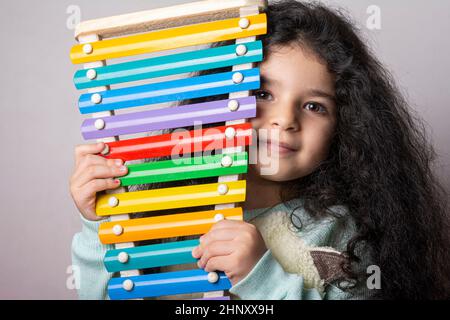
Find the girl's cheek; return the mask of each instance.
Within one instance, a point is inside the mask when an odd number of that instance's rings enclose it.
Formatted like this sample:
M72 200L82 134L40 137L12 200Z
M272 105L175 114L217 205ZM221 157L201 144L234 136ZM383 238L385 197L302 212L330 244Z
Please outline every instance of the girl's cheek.
M332 140L334 134L335 126L333 121L313 121L309 122L303 122L303 147L308 146L315 157L313 157L321 161L325 157L327 157L328 153Z
M256 117L250 120L250 122L252 126L253 130L258 130L261 126L261 122L262 122L260 118Z
M267 109L267 106L265 106L261 103L258 103L257 108L256 117L250 119L250 123L251 123L253 128L257 130L257 129L264 128L270 128L270 110Z

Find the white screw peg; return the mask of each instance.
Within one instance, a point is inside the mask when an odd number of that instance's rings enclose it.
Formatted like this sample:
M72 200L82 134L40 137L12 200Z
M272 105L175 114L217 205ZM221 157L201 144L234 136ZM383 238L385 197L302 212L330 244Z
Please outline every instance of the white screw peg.
M119 199L113 196L109 198L108 201L108 205L111 207L116 207L119 203Z
M86 54L91 54L93 52L93 48L91 44L85 44L83 47L83 52Z
M246 54L247 52L247 47L245 45L241 44L236 47L236 53L238 56L242 56Z
M209 272L207 276L208 282L211 283L216 283L219 279L219 277L217 273L215 272Z
M235 112L233 111L237 111L239 107L239 103L238 101L233 99L229 101L227 107L228 105L229 110Z
M86 74L87 78L91 80L95 79L97 77L97 73L95 69L89 69Z
M118 256L118 260L120 263L124 263L128 262L129 258L129 255L125 252L120 252Z
M250 23L250 22L248 18L241 18L239 22L239 26L241 29L245 29L249 27Z
M235 72L232 77L233 82L236 84L241 83L244 79L244 78L243 74L239 72Z
M118 225L114 225L113 228L113 233L117 236L121 235L123 232L123 227L121 225L117 224Z
M96 93L92 95L91 98L91 102L95 104L99 104L102 100L102 96L100 94Z
M105 121L102 119L98 119L94 122L94 126L97 130L101 130L105 128Z
M124 290L129 291L133 290L134 284L132 280L128 279L124 281L122 285Z
M224 215L220 213L216 214L214 217L214 221L215 221L217 222L225 219Z
M236 132L235 128L231 127L229 127L225 130L225 134L226 138L231 139L235 137L236 136Z
M232 165L233 161L232 157L231 157L228 155L224 156L221 160L221 165L224 167L230 167Z
M103 155L108 155L110 151L110 148L108 144L105 144L105 147L101 153Z
M220 184L218 187L218 192L220 195L224 195L227 194L228 190L228 186L225 184Z

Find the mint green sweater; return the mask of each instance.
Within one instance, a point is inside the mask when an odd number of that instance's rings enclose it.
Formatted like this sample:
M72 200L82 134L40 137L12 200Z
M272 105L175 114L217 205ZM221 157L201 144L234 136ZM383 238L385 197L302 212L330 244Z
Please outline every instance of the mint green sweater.
M344 207L334 207L333 210L338 210L342 217L338 218L331 217L318 220L312 218L304 211L301 199L295 199L285 203L281 203L271 208L259 209L244 211L244 220L251 223L255 224L262 234L268 248L266 252L247 276L230 289L233 299L254 300L280 300L284 299L295 300L346 299L370 299L371 293L364 282L357 283L358 293L353 295L338 288L329 275L325 276L319 270L329 271L333 269L327 261L335 261L331 259L321 259L319 263L311 257L336 257L339 252L345 251L345 247L355 231L355 226ZM72 244L72 255L73 265L78 267L79 273L78 293L80 299L107 299L107 284L112 275L107 272L103 265L103 258L107 250L113 249L112 245L103 245L99 241L97 232L100 222L92 222L81 217L83 226L80 233L75 234ZM288 215L296 208L294 218L300 220L303 227L299 230L293 228ZM280 229L284 221L289 229Z

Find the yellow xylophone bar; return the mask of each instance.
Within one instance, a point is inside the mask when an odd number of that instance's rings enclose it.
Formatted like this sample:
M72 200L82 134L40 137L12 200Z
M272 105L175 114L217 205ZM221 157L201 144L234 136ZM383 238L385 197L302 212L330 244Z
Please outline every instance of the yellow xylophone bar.
M267 20L265 14L261 14L242 18L236 18L191 25L169 29L160 30L148 33L110 39L74 46L71 51L70 58L74 64L85 63L148 53L216 42L265 34L267 31Z
M189 213L166 215L138 219L134 219L117 222L107 222L100 225L98 233L100 240L103 244L109 244L147 240L196 235L204 234L208 232L214 223L222 219L233 220L243 220L243 215L242 208L229 208L229 209L202 211ZM117 233L117 228L122 231Z
M141 212L171 209L228 203L245 202L246 183L244 179L239 181L205 184L190 186L175 187L149 190L145 191L129 192L118 194L105 194L98 196L96 206L96 215L101 216L117 215L119 214Z

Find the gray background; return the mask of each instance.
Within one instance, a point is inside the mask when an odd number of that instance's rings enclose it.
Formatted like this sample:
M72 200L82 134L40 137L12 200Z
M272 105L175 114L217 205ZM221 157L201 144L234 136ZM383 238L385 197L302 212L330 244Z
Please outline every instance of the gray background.
M134 1L104 0L99 1L77 0L48 0L44 1L2 0L0 4L0 38L2 42L0 53L0 127L2 155L0 159L3 181L0 192L0 299L75 299L76 292L66 288L67 269L70 264L70 245L73 234L81 228L79 218L68 191L68 180L72 170L74 146L83 142L79 130L82 118L75 107L78 95L72 83L72 76L76 69L69 61L69 49L75 42L72 37L73 31L66 28L66 8L72 4L81 6L83 20L177 4L189 1ZM393 73L412 106L426 121L440 157L435 168L448 190L450 189L450 137L448 127L450 92L448 87L450 46L447 40L450 29L450 1L375 0L334 0L332 4L347 8L361 28L372 48ZM382 30L371 31L366 28L367 6L375 4L382 9Z

